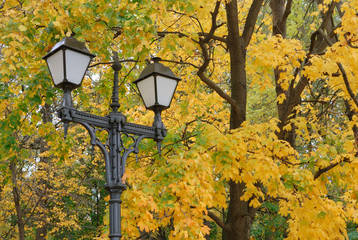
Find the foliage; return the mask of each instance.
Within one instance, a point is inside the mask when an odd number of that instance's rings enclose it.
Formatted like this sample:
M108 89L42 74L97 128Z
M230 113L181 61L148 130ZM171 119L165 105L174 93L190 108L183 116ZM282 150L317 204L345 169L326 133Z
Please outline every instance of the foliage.
M357 234L357 135L358 87L355 80L358 73L357 28L358 1L318 1L308 4L303 1L284 1L286 6L292 5L287 20L287 34L271 35L275 25L274 0L270 1L271 5L257 1L190 1L162 0L146 2L141 0L61 1L9 1L0 4L0 24L2 32L0 42L0 201L0 237L6 239L106 239L108 232L107 194L104 190L104 170L102 156L97 148L92 152L85 129L71 125L67 140L63 138L63 133L55 112L61 98L61 91L54 88L42 57L63 37L74 34L77 39L85 42L90 50L96 57L81 87L72 92L76 108L105 116L109 110L112 74L108 64L112 51L117 51L122 61L120 89L121 109L130 121L150 125L154 117L141 106L140 98L130 82L137 77L149 56L158 56L182 78L171 107L163 113L163 119L170 132L163 143L163 155L159 157L152 141L142 142L138 162L133 155L128 160L124 180L128 187L122 197L122 224L124 239L132 239L141 236L154 238L183 239L225 238L230 231L232 204L242 204L256 216L251 232L252 237L258 239L354 239ZM234 51L229 14L233 2L238 3L236 14L239 36L248 44L242 48L245 55L242 61L235 62ZM245 80L239 98L247 94L244 105L236 101L235 68L241 69ZM233 187L240 186L241 195L234 201ZM241 117L238 108L244 117L237 127L233 127L233 121ZM252 22L254 9L258 11L256 19ZM107 137L104 132L100 137L104 141ZM251 37L249 28L255 26Z

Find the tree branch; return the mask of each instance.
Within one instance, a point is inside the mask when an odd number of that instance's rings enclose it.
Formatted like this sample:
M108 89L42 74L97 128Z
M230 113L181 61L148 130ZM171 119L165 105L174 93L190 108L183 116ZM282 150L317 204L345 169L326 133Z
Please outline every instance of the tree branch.
M227 42L226 38L213 35L212 34L211 39L222 42L226 44ZM202 36L206 38L209 34L207 33L198 33L199 36Z
M282 21L286 21L291 12L292 2L292 0L288 0L286 6L284 14L282 18Z
M341 163L345 162L349 163L352 162L348 159L350 158L345 157L342 161L335 163L323 168L321 168L316 172L314 176L314 180L315 180L321 176L322 174L327 172L335 167Z
M189 36L185 34L178 31L159 31L157 32L158 36L163 37L166 35L170 34L174 34L179 36L180 37L185 37L189 38Z
M348 40L346 34L344 34L344 37L348 46L354 49L358 49L358 46L353 46L351 42L351 41Z
M312 34L311 37L311 43L305 60L302 67L300 68L296 68L293 79L294 82L294 80L305 66L309 64L309 60L315 49L318 35L322 35L322 36L326 41L329 45L330 43L333 45L328 36L323 31L328 23L327 22L330 18L330 17L333 13L334 4L331 4L328 11L327 12L323 18L323 21L319 29ZM306 76L302 76L296 85L291 91L291 96L288 103L286 112L285 116L280 120L285 121L286 121L288 117L291 113L293 109L300 101L300 97L303 91L309 82L308 78Z
M197 74L203 82L207 85L213 90L221 97L228 102L233 107L236 114L238 115L241 113L235 101L226 93L219 87L207 77L205 76L204 72L199 71Z
M200 43L200 46L202 50L204 61L203 65L198 69L200 70L196 73L202 81L209 87L230 104L234 110L235 114L239 117L243 117L240 115L242 114L237 104L234 99L213 82L205 75L205 72L210 62L210 60L206 44L204 43Z
M91 65L87 68L91 68L99 65L109 65L114 63L112 62L98 62L96 63ZM122 60L118 61L121 63L128 62L135 62L135 63L139 61L135 60L129 59L127 60Z
M200 36L204 36L203 40L202 38L201 40L203 43L207 43L212 39L214 39L220 41L225 42L225 39L220 37L214 36L214 34L217 28L223 25L224 24L217 25L216 20L219 12L221 1L217 1L215 7L214 11L211 13L212 17L211 21L212 21L211 29L210 29L209 33L203 33L205 32L199 33L197 34ZM191 39L193 42L198 43L200 43L199 42L185 34L181 32L177 31L160 31L156 33L159 35L157 36L163 37L168 34L175 34L179 36L180 37L185 37Z
M323 20L321 25L320 28L321 29L327 29L327 25L331 19L332 16L334 12L334 9L337 4L337 3L333 1L329 6L328 10L326 11L324 17L323 15Z
M215 32L218 27L217 22L216 24L217 16L219 12L221 1L217 1L215 7L214 11L210 14L212 15L211 22L212 20L211 28L208 34L206 34L205 38L200 42L204 43L208 43L213 37Z
M179 61L169 60L163 59L160 61L165 62L174 63L176 64L187 65L191 66L195 68L199 68L200 67L192 63L183 61Z
M358 107L358 101L355 95L354 94L349 82L347 74L342 64L341 63L337 63L338 66L342 74L343 79L348 92L350 96L354 103L355 103L356 107Z
M247 47L251 39L254 29L256 23L257 17L260 11L263 1L264 0L254 0L253 3L252 3L247 17L246 20L243 33L243 37L245 42L245 46Z
M221 219L212 212L208 210L207 214L217 225L223 229L224 229L224 230L229 228Z
M358 107L358 100L355 95L350 85L347 74L343 66L340 62L335 63L337 64L342 74L343 79L347 90L350 96L354 103L355 103L356 107ZM334 44L333 43L331 39L326 35L322 29L319 29L318 32L325 40L330 47Z
M321 28L316 31L324 38L324 39L331 48L333 46L333 42L331 40L324 32Z

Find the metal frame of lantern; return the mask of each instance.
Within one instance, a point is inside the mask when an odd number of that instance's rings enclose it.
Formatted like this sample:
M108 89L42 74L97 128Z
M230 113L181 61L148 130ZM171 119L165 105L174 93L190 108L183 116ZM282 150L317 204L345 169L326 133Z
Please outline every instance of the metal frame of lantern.
M152 110L155 112L164 110L170 107L171 101L173 97L177 87L178 82L182 79L175 76L173 72L167 67L160 63L161 58L157 57L152 58L153 63L149 65L133 83L136 84L142 98L143 102L148 110ZM169 80L175 84L170 86L172 91L169 91L170 95L168 99L170 99L169 103L165 105L159 101L159 92L160 92L158 88L160 87L159 81L159 77ZM139 85L141 82L148 81L153 76L153 87L154 93L152 94L154 97L153 105L149 105L144 97L143 92ZM169 88L165 90L170 90Z
M90 143L93 146L98 146L103 154L105 162L106 180L105 188L110 194L109 206L110 210L109 213L110 217L109 238L112 240L120 240L122 236L121 231L121 194L126 189L126 185L122 182L122 178L125 171L126 160L130 153L138 154L139 151L138 146L141 140L145 138L149 138L155 140L158 145L158 149L160 154L160 144L166 135L167 131L161 119L160 111L164 109L153 109L156 113L152 127L127 122L127 118L120 112L118 112L120 105L118 101L118 73L121 68L117 55L115 52L112 66L114 73L113 83L112 102L110 106L113 110L106 116L100 116L80 111L74 108L71 97L71 91L75 86L71 85L70 88L67 83L55 85L64 90L64 99L58 111L58 116L64 124L65 132L65 137L69 122L80 124L85 127L91 138ZM104 130L108 132L108 139L103 143L95 134ZM123 135L132 139L132 143L129 147L124 146L122 139ZM84 44L78 46L81 48L82 53L92 56L88 51ZM44 57L45 61L51 56L51 52ZM146 69L153 67L150 63L143 72L148 72ZM174 75L170 77L179 81L179 78ZM158 64L156 59L153 64ZM57 50L56 45L53 49ZM167 69L171 70L163 65Z
M55 86L61 88L64 86L67 88L72 89L76 88L80 86L84 77L86 71L91 61L95 56L89 52L84 43L83 43L72 37L65 37L53 47L49 53L42 58L45 59L49 69ZM88 57L87 61L81 66L77 65L81 62L76 62L77 66L76 67L81 67L83 71L83 75L79 70L80 75L76 76L78 80L78 83L72 82L70 81L74 79L68 79L68 73L69 67L73 67L75 66L67 66L67 61L71 60L67 55L66 51L77 53L77 57ZM56 64L56 62L48 62L55 57L56 54L61 52L63 56L59 55L60 59L60 65L62 62L63 75L63 79L61 79L59 83L56 83L55 75L53 67L59 68L57 66L51 66L52 64ZM51 70L52 67L52 72Z

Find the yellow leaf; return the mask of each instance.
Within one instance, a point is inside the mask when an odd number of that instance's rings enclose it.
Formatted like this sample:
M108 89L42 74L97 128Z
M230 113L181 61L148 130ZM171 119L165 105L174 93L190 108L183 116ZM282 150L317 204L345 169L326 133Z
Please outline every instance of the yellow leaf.
M18 28L19 30L23 32L24 31L28 30L27 29L24 25L20 25Z
M281 93L283 94L280 94L277 98L277 102L280 104L282 104L286 98L285 94Z
M291 124L288 124L284 126L283 130L290 131L292 130L292 128Z
M60 25L62 24L58 21L54 21L53 24L58 27L62 26Z

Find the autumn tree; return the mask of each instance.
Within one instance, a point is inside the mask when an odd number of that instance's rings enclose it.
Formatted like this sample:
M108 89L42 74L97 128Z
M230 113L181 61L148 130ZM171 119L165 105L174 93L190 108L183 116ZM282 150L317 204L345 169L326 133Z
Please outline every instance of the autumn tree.
M123 66L120 87L121 109L131 120L152 124L153 115L140 106L140 98L130 82L137 77L146 60L151 56L159 56L183 79L170 109L163 113L163 119L169 131L163 145L163 156L158 156L154 142L146 141L141 144L141 153L129 159L124 179L128 187L123 196L123 231L125 239L139 238L202 239L250 239L250 235L259 238L318 239L344 239L348 237L347 224L357 224L357 199L356 168L358 90L354 80L357 73L357 17L358 5L356 1L314 1L310 2L285 0L217 1L187 1L164 0L147 2L139 0L117 1L90 1L5 1L0 6L2 36L0 42L1 52L0 127L0 184L1 219L0 234L5 238L25 237L94 238L99 230L103 238L107 236L103 186L103 164L99 151L91 149L84 129L72 125L65 141L55 111L61 98L61 92L53 88L45 64L41 59L61 37L72 35L86 43L91 52L97 55L81 88L73 92L76 108L98 114L107 114L111 91L110 57L112 51L118 52ZM280 225L269 224L274 217ZM100 137L104 142L107 136L104 132ZM220 234L212 230L221 228Z

